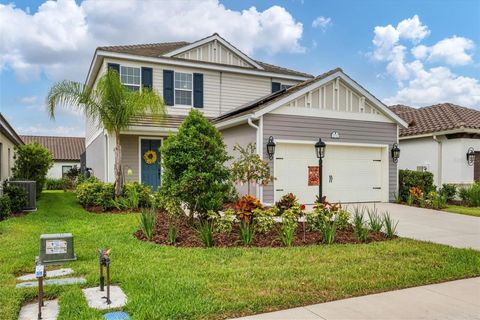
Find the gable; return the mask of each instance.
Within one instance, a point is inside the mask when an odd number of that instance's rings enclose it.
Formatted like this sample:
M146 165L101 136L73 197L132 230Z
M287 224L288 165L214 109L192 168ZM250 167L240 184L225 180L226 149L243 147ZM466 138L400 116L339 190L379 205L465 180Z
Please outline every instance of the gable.
M253 66L234 52L222 44L217 41L213 40L205 44L192 49L182 53L172 56L174 57L191 60L215 63L238 66L244 67L253 68Z
M362 95L361 92L338 77L317 87L313 88L308 92L285 103L270 113L281 114L313 116L332 118L342 118L393 123L394 121L386 116L376 107L374 102Z

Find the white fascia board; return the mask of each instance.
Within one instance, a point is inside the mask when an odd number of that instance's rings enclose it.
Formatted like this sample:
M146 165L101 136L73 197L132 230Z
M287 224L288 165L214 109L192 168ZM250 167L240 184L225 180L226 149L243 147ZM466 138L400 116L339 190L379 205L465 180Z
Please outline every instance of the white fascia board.
M158 57L148 57L129 54L104 51L99 51L95 54L99 56L106 57L137 61L141 62L156 63L175 66L198 68L210 70L220 71L243 74L255 75L275 78L286 79L301 81L310 80L310 77L288 75L253 69L234 67L204 63L195 60L189 61Z
M252 117L252 114L248 114L242 116L231 119L230 119L216 123L217 124L214 124L215 127L220 130L225 129L236 126L243 123L248 121L248 118Z
M445 135L449 134L462 133L467 133L480 134L480 129L464 128L461 128L457 129L442 131L435 132L423 134L409 136L399 137L399 140L406 140L422 138L429 137Z
M257 63L252 59L218 35L214 33L214 35L198 41L191 44L175 50L163 55L163 56L167 57L171 57L193 49L197 47L201 46L209 42L216 40L229 49L256 68L261 70L265 69Z
M121 134L127 135L136 134L149 134L147 133L156 134L160 134L158 133L165 134L178 132L178 128L174 128L154 127L134 126L131 126L126 130L121 132Z
M374 103L375 106L381 111L389 118L407 129L408 125L404 120L399 117L381 102L367 91L360 86L352 80L341 71L334 72L335 73L315 82L300 90L264 108L257 111L254 115L255 117L259 117L276 109L291 101L296 99L317 88L337 78L340 78L351 86L357 90L364 96Z
M104 133L104 129L102 128L100 129L87 141L86 140L85 147L88 147L100 134Z

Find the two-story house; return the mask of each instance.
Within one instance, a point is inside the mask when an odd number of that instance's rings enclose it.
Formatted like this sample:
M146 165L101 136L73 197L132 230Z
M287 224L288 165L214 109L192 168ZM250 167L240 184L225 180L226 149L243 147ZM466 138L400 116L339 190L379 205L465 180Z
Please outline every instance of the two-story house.
M140 90L144 87L152 88L162 95L167 106L167 119L160 123L148 118L136 118L121 136L123 172L126 180L140 181L156 188L161 184L161 163L147 164L142 157L150 149L158 153L158 148L169 133L176 131L184 118L192 108L199 108L222 133L229 152L233 152L233 146L237 143L244 146L251 142L256 143L257 152L270 163L276 180L267 186L254 186L255 194L265 203L272 203L287 192L294 192L303 203L313 203L321 182L325 194L333 201L351 202L362 201L386 201L397 188L397 167L390 155L393 144L398 143L398 127L407 127L406 123L370 93L349 77L340 69L335 69L317 77L255 60L243 53L217 34L192 43L182 42L102 47L97 48L85 84L93 86L98 78L111 67L117 70L124 85ZM110 136L98 125L86 120L86 165L93 169L94 175L106 181L114 181L114 155L115 137ZM319 171L314 145L320 138L327 143L322 179L318 179ZM274 154L268 154L266 146L270 137L276 146ZM239 186L239 192L245 192L245 186Z

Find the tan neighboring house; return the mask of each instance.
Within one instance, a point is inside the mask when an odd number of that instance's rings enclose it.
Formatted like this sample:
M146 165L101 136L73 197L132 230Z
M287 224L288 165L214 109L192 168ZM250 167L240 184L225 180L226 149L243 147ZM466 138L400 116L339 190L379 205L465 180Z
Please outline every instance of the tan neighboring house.
M14 165L15 157L14 158L15 147L23 143L20 137L15 131L2 114L0 112L0 190L4 180L8 179L12 173L12 169Z
M401 153L399 161L399 169L406 169L433 172L435 184L440 187L444 183L460 185L469 185L476 181L480 181L480 111L448 103L443 103L416 109L412 107L401 105L389 107L409 124L409 128L401 128L399 134Z
M47 177L53 179L58 179L63 178L68 171L74 166L80 167L80 160L81 154L85 152L85 138L81 137L69 137L47 136L21 136L22 139L26 144L36 142L50 150L54 161L53 167L49 169Z
M135 119L120 136L123 153L122 164L127 180L139 181L157 189L161 184L161 171L160 160L147 165L143 156L147 151L154 151L160 159L159 148L164 138L176 131L184 118L192 108L198 108L221 131L229 152L234 156L233 146L237 143L243 146L255 142L258 155L269 162L276 180L267 186L254 186L254 194L267 204L272 203L288 192L296 193L302 203L313 203L318 192L318 162L314 146L320 137L327 143L322 182L324 192L330 200L346 202L369 201L388 201L397 190L397 167L391 156L392 145L398 142L398 129L408 125L374 96L340 69L335 69L316 77L309 74L258 61L248 56L217 34L192 43L181 42L102 47L96 49L86 80L86 85L95 85L98 78L110 68L117 70L124 85L134 90L151 87L162 95L167 106L167 120L159 124L149 117ZM104 181L114 181L114 155L115 137L111 136L98 124L86 120L86 166L92 168L93 174ZM271 136L276 145L275 154L268 155L266 145ZM241 194L245 192L245 186L237 186Z

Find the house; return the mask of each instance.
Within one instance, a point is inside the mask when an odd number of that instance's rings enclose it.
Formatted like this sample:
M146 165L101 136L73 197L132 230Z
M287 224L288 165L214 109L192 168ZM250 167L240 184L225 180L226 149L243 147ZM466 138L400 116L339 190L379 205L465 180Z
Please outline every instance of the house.
M406 169L433 172L435 184L439 186L445 183L460 185L469 185L476 181L480 181L480 111L463 107L449 103L443 103L417 109L401 105L392 106L391 109L409 124L409 128L401 128L399 134L401 153L399 164L399 169Z
M47 177L53 179L59 179L64 177L69 170L75 166L80 167L80 160L81 154L85 152L85 138L81 137L69 137L47 136L21 136L22 140L27 144L36 142L50 150L54 163L47 173Z
M103 47L97 47L86 80L86 85L94 85L97 79L110 68L117 70L124 85L136 90L146 87L155 89L162 95L167 106L167 118L161 123L147 117L134 119L129 129L121 134L123 172L126 180L143 182L156 189L161 183L161 168L159 162L148 164L143 159L144 152L152 150L157 153L163 139L171 132L176 132L183 119L193 107L201 110L222 133L229 152L233 154L233 146L237 143L244 146L249 143L256 143L257 153L270 163L276 180L267 186L254 186L255 195L266 204L272 203L288 192L296 193L302 203L313 203L319 190L318 165L314 144L321 138L327 143L326 154L323 164L322 185L324 193L332 200L345 202L368 201L388 201L397 189L397 167L390 156L393 144L398 142L398 128L408 126L403 120L340 69L335 69L316 77L300 72L254 60L243 53L216 33L193 43L182 42ZM115 137L109 136L101 126L87 119L86 128L86 165L93 169L94 175L106 181L114 181L114 155ZM274 154L268 155L266 145L270 137L276 146ZM241 194L245 192L247 186L237 186Z
M3 181L9 178L12 174L12 169L14 165L15 157L14 158L15 147L19 145L24 144L20 137L15 131L2 114L0 112L0 188L1 188Z

